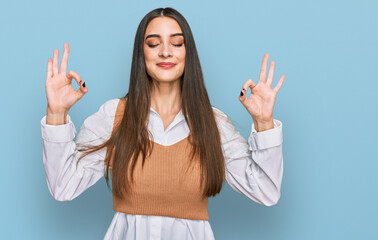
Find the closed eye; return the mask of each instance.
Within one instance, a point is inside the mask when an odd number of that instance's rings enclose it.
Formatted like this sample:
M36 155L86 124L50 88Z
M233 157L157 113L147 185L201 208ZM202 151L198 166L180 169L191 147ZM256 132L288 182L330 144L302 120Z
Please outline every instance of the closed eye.
M154 44L156 45L150 44L147 45L151 48L153 48L159 45L160 44ZM176 47L180 47L184 44L171 44Z

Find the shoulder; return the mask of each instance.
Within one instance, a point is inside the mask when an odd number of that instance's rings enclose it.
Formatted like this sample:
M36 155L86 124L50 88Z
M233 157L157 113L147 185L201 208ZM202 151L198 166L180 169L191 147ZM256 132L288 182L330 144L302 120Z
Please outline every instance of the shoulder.
M95 113L86 118L81 128L79 138L91 136L90 134L94 134L98 137L109 136L112 130L115 113L118 104L120 100L119 98L115 98L107 100L103 103Z
M91 115L84 121L84 125L88 126L95 125L96 127L99 125L107 125L112 124L118 104L120 100L119 98L113 98L115 99L110 99L101 105L97 111Z
M99 111L100 112L104 114L109 117L114 117L116 112L116 110L118 106L122 99L123 101L124 99L117 98L113 98L108 100L100 106Z
M228 115L226 114L221 110L220 109L213 106L212 107L214 114L214 116L218 126L219 132L220 130L221 135L228 135L231 133L235 132L235 127Z
M231 120L230 119L223 111L216 107L212 106L213 111L214 115L215 118L218 124L232 124Z
M214 116L215 116L217 120L225 119L228 118L226 114L218 108L214 106L212 106L213 112L214 112Z

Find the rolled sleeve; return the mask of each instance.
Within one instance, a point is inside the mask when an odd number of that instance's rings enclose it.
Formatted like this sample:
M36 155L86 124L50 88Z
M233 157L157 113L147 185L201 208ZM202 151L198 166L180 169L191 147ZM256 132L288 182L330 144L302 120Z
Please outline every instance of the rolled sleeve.
M250 148L248 148L252 151L260 150L270 148L281 145L283 141L282 126L282 122L278 120L274 119L274 127L275 128L260 132L257 132L254 126L254 123L252 123L252 131L249 137L248 141Z
M69 115L67 115L66 124L58 125L50 125L46 123L46 114L41 120L41 134L42 138L46 141L59 143L62 142L67 142L71 141L75 138L76 134L76 130L74 125Z

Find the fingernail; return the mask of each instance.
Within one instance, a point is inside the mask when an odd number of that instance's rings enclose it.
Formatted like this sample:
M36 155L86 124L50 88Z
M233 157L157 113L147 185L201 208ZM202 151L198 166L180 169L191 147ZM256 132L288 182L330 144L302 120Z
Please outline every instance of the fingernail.
M244 95L242 91L240 92L240 96L243 96Z
M85 85L85 81L83 84L84 89L86 86Z

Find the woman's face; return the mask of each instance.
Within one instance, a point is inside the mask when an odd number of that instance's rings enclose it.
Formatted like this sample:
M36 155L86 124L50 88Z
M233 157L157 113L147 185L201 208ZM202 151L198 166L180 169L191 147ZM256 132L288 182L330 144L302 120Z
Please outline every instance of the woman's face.
M178 23L172 18L162 16L164 17L157 17L150 21L146 29L144 40L144 53L147 72L151 77L151 78L160 82L171 82L180 79L184 71L185 63L186 48L185 47L183 33Z

